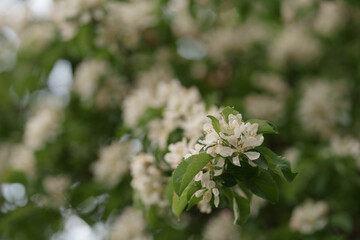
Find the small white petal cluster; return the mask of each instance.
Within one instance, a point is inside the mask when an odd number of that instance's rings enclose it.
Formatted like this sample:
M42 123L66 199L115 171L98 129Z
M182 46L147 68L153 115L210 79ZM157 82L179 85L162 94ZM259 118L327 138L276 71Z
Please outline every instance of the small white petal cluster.
M165 198L165 191L167 179L164 176L161 169L157 165L154 156L150 154L140 153L131 160L130 169L132 177L131 185L134 189L139 195L141 200L147 206L155 205L161 207L167 206L168 202Z
M240 235L236 225L233 224L234 218L233 213L229 210L223 210L217 214L208 221L204 229L203 236L205 240L232 240L239 239Z
M129 147L130 149L129 143L125 142L123 143L113 142L111 145L104 147L100 150L99 158L91 167L92 173L93 171L95 181L101 182L107 184L108 186L112 186L116 185L122 176L128 172L128 165L130 158Z
M87 59L80 63L76 70L74 78L73 91L79 95L83 101L87 101L92 99L98 86L98 83L101 77L105 75L109 68L108 63L102 60L92 59Z
M270 60L274 65L278 66L282 66L289 61L302 64L303 63L310 63L318 59L321 54L320 44L315 38L310 35L308 30L301 26L294 24L292 24L285 27L281 33L277 36L273 42L270 47L269 56Z
M26 124L25 129L23 140L24 144L28 147L33 150L37 150L43 147L44 143L48 140L55 136L58 132L60 128L60 121L62 114L61 109L56 105L50 105L46 106L41 106L36 110L34 115L29 118Z
M154 2L141 0L131 0L133 1L121 2L108 2L105 4L106 14L104 18L104 23L97 28L98 36L97 43L101 46L109 46L113 50L118 50L118 46L115 44L119 39L129 48L135 47L138 43L140 39L142 31L153 26L156 22Z
M131 207L127 207L122 213L115 221L113 225L111 226L109 236L109 240L152 240L152 236L146 232L147 225L145 220L141 212Z
M54 3L53 10L51 15L51 19L56 25L56 26L60 31L61 35L64 40L68 40L74 37L77 33L80 25L88 23L92 18L96 19L100 19L104 13L100 10L100 6L104 3L104 0L55 0Z
M205 105L201 100L200 94L196 88L184 88L178 81L174 80L169 82L160 82L153 88L138 88L124 100L123 109L125 123L131 127L135 127L143 114L148 108L163 108L163 117L152 120L148 125L149 132L148 136L152 143L159 146L161 149L165 149L167 145L167 140L170 133L176 129L179 128L183 129L185 137L192 139L198 139L202 134L201 127L207 120L205 116L210 112L214 111L214 107L207 111Z
M320 2L320 5L319 10L316 17L314 21L314 29L318 32L324 35L327 35L331 33L345 25L348 19L348 14L346 6L343 2L339 1L333 1L329 2L325 1L327 2Z
M347 156L353 157L356 160L357 166L360 170L360 142L358 139L350 137L351 136L333 136L330 141L330 150L333 155L342 157Z
M200 211L204 213L211 213L212 209L210 203L213 196L214 198L214 203L215 207L218 207L220 200L219 195L219 191L213 178L222 174L224 165L225 162L223 158L217 158L219 159L214 159L206 165L204 169L197 174L194 179L196 181L200 181L203 188L194 193L194 196L198 198L202 197L201 201L197 204Z
M228 55L233 52L240 51L245 51L249 50L252 44L259 42L263 42L269 38L269 34L264 24L254 20L251 20L238 27L234 28L227 27L223 27L215 29L204 35L204 40L208 50L211 57L216 59L225 60Z
M190 149L192 149L194 144L194 143L189 142L188 144L186 138L183 138L182 141L177 142L169 145L169 153L168 153L164 156L164 160L168 163L172 169L176 169L176 168L185 156L190 153Z
M66 192L68 189L71 183L71 179L67 176L61 175L57 176L50 176L46 177L43 181L43 184L44 188L48 194L48 196L40 196L37 200L39 205L58 207L64 205L64 204L66 200Z
M205 139L200 142L205 146L205 148L207 153L215 157L219 155L223 157L231 157L233 164L240 166L239 154L243 154L250 160L255 160L259 158L260 154L254 151L248 151L261 145L264 140L263 134L257 134L258 128L258 124L256 123L252 124L248 122L246 124L242 119L242 115L240 114L235 115L231 114L228 117L228 122L222 115L219 120L220 126L220 131L218 134L211 123L207 123L204 125Z
M326 202L322 201L315 202L311 200L307 200L305 203L295 208L292 214L290 221L290 226L292 230L301 232L303 234L310 234L316 231L320 230L324 228L327 222L327 218L328 208Z
M350 104L347 95L347 89L342 82L334 83L324 80L309 81L304 87L303 95L300 101L298 112L299 119L305 129L309 132L324 138L330 137L334 131L334 127L338 124L346 124L350 118L349 113Z
M30 176L34 176L36 172L36 165L33 150L26 146L22 144L14 144L13 146L12 144L10 151L10 155L8 159L9 166L13 169L22 171Z
M253 81L256 86L266 92L261 94L255 93L249 94L244 100L244 104L245 108L249 115L259 119L263 119L276 120L283 115L285 106L286 98L288 95L289 87L285 81L279 76L272 74L259 74L254 77Z

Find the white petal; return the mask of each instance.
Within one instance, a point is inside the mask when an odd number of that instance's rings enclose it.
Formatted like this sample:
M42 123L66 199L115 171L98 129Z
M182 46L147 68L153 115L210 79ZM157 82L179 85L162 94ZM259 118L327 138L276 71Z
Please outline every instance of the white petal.
M200 181L202 177L203 173L201 170L200 172L195 175L194 180L196 181Z
M218 167L223 167L224 165L224 159L223 158L219 158L219 159L215 166Z
M219 196L219 190L217 188L213 188L212 191L214 195L215 196Z
M232 155L235 151L235 150L229 147L224 146L220 145L216 148L216 153L219 154L224 157L228 157Z
M215 207L218 207L220 200L218 195L214 197L214 203Z
M251 160L255 160L259 158L260 157L260 153L256 152L255 152L249 151L251 152L245 152L244 154Z
M199 190L194 193L195 197L199 198L200 197L203 195L206 189L203 189Z
M237 156L233 158L233 164L237 166L241 166L239 159L239 156Z

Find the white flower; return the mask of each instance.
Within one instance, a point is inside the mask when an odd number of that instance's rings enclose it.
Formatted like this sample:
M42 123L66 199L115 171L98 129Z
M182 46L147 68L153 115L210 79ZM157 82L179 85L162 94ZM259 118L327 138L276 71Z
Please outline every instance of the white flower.
M134 189L139 195L143 203L147 206L155 205L161 207L167 206L168 202L165 198L165 189L167 180L163 175L162 171L156 164L154 156L149 154L141 153L132 159L130 166L131 173L132 177L131 185Z
M100 151L99 159L90 167L94 175L96 181L105 183L110 186L113 186L118 183L119 179L128 172L129 152L130 147L128 142L122 143L114 142L110 145L102 148Z
M233 224L234 218L233 214L230 210L226 209L227 210L222 210L210 219L207 223L204 229L203 234L205 240L221 240L240 239L239 233L236 225Z
M328 138L334 133L334 127L338 124L345 124L349 122L350 118L349 112L350 106L350 102L348 98L348 90L343 82L332 83L325 80L320 79L318 80L311 81L304 85L303 94L299 104L298 115L299 119L305 130L314 135L316 135L322 138Z
M236 115L230 114L228 117L228 123L222 116L219 120L220 126L220 130L219 135L215 130L212 125L213 124L208 123L204 124L205 140L200 142L205 145L206 152L211 155L215 157L217 154L223 157L232 157L233 163L236 165L240 166L239 154L243 154L250 160L255 160L259 158L260 154L254 151L248 151L262 144L264 139L262 134L257 134L258 124L244 123L242 119L241 113Z
M164 158L166 162L168 162L173 170L174 169L175 169L185 156L186 157L190 152L190 146L191 142L189 142L189 145L184 137L181 141L169 145L169 150L170 152L166 154Z
M146 230L147 226L146 222L141 212L131 207L127 207L129 208L124 209L122 213L116 220L113 224L110 229L109 239L112 240L150 240L152 239L151 235L147 234Z
M311 200L307 200L305 203L295 208L292 214L290 221L290 226L292 230L298 231L304 234L310 234L323 228L324 228L327 222L327 216L328 208L327 204L323 201L314 202Z
M95 59L87 59L82 62L79 65L76 69L74 78L73 91L80 95L80 96L83 101L87 101L92 100L98 87L101 76L102 77L108 72L109 68L108 64L106 61Z

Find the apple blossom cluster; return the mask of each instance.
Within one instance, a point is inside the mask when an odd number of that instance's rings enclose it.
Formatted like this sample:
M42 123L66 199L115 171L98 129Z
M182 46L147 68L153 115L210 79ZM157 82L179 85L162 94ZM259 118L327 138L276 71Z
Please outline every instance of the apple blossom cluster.
M131 175L132 177L131 185L138 194L144 205L148 207L153 205L161 207L165 207L169 204L165 198L165 189L167 180L163 173L162 169L158 166L153 155L150 154L140 153L132 159L130 166Z
M327 223L328 206L326 202L320 201L315 202L309 199L301 205L296 207L293 212L290 221L290 226L292 230L298 231L304 234L310 234L323 228L324 228Z

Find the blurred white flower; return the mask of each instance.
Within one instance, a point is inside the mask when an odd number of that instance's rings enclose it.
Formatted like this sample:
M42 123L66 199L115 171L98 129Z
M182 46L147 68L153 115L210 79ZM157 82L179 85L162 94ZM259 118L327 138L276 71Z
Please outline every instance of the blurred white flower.
M187 142L185 138L183 138L182 141L177 142L169 145L169 153L167 153L164 157L165 161L169 163L172 169L175 169L182 160L183 159L185 155L189 153L189 147Z
M301 205L296 207L293 212L290 221L290 226L292 230L301 232L303 234L311 234L315 232L324 228L327 223L327 219L328 207L325 201L319 201L315 202L309 199Z
M168 202L165 198L166 179L163 175L162 171L156 164L154 156L149 154L140 153L131 160L130 168L132 177L131 185L134 189L139 195L143 203L148 207L154 205L161 207L167 206Z
M40 106L35 112L28 120L25 127L24 138L24 144L31 149L36 150L42 148L46 141L54 137L59 132L60 126L60 120L62 116L62 110L56 102L45 105Z
M155 9L155 5L153 2L141 0L134 0L126 2L116 2L112 1L105 4L106 13L103 24L99 25L97 30L98 34L97 43L101 46L109 46L113 50L118 50L117 41L120 40L129 48L135 47L138 43L141 36L141 32L148 28L153 26L156 24Z
M71 179L67 176L63 175L58 175L60 176L48 176L43 180L43 184L44 188L48 194L48 196L41 196L41 197L37 199L38 204L45 206L50 206L57 207L61 206L65 203L66 199L66 192L68 189L71 183Z
M114 222L110 229L109 239L112 240L153 240L152 236L146 233L146 229L147 225L145 220L141 212L131 207L129 207L124 209L120 216Z
M334 83L321 79L309 82L304 85L303 94L299 104L298 115L300 121L305 129L309 132L324 138L331 136L334 130L334 127L338 124L345 124L349 122L350 118L349 112L350 104L348 97L347 98L348 91L345 84L341 81Z
M314 21L314 29L318 32L324 35L325 35L329 34L345 25L348 19L349 14L346 7L345 3L341 1L333 1L327 2L322 2L318 3L320 4L318 12L316 17Z
M87 101L92 100L96 91L98 87L100 78L105 76L105 74L109 71L109 67L107 62L103 60L93 59L86 59L78 65L75 72L74 77L73 91L79 95L83 101Z
M203 236L205 240L231 240L240 239L240 234L238 229L236 225L233 224L234 218L233 213L229 210L222 210L210 219L204 227Z
M269 48L269 59L271 63L277 66L281 66L285 65L289 61L297 63L310 63L314 61L319 58L321 54L321 50L319 42L315 38L311 36L307 29L300 25L292 24L285 27L282 31L274 40Z
M33 150L22 144L15 144L11 146L11 150L9 158L9 167L15 170L19 170L24 172L30 176L32 177L35 175L36 169L35 157L34 156Z
M353 157L356 161L358 169L360 169L360 142L358 139L350 137L351 136L342 136L336 135L331 137L330 142L330 150L333 155L342 157L347 156Z
M95 181L105 183L110 186L116 185L122 176L128 172L128 166L130 158L130 151L129 153L130 144L127 142L122 143L114 142L111 145L103 147L100 151L99 158L91 167L92 173L93 171Z

